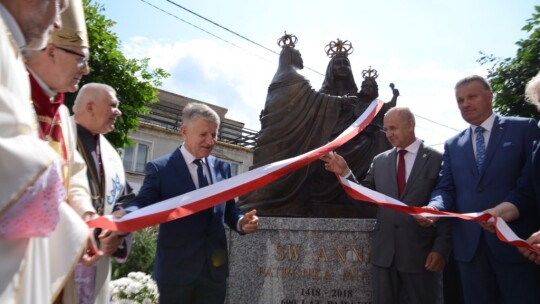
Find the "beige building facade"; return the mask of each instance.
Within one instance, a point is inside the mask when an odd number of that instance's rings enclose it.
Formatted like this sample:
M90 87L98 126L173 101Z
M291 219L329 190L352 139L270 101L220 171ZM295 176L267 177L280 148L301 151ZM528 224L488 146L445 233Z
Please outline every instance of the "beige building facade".
M184 106L191 102L196 102L206 104L217 112L221 119L221 125L219 129L218 142L211 154L230 163L233 176L248 171L253 162L253 150L256 144L257 131L246 129L243 123L226 118L228 109L162 90L158 90L159 94L159 102L149 105L150 114L140 114L140 125L138 129L130 134L129 138L134 142L133 146L125 148L122 154L127 180L137 193L140 188L144 179L145 164L149 161L170 153L184 141L179 131L182 120L181 114Z

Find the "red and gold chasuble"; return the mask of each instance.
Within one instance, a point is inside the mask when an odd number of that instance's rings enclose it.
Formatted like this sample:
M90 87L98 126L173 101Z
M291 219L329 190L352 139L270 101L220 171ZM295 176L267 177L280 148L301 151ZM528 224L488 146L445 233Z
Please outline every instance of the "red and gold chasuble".
M57 93L53 98L47 95L31 73L29 73L30 78L32 99L39 123L39 132L40 138L47 141L53 149L67 161L68 156L67 149L62 131L62 123L59 111L59 107L64 103L64 93Z
M39 134L40 138L48 142L50 147L54 150L66 161L63 167L63 171L64 183L67 188L68 182L68 161L69 156L64 136L62 130L62 122L59 110L64 101L64 93L58 93L53 97L48 96L30 71L29 75L32 99L39 125Z

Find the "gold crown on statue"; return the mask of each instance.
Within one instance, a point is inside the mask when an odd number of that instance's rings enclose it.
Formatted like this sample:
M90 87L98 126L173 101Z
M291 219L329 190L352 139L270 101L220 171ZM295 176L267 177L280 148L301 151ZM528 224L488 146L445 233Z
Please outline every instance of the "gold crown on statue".
M369 66L368 70L363 70L362 73L362 77L365 79L369 78L374 79L376 79L378 76L378 71L374 69L371 69L371 66Z
M347 40L343 41L338 38L336 39L338 40L329 42L325 47L325 53L326 53L328 57L332 58L338 56L343 56L347 57L348 55L353 53L354 49L353 48L352 43Z
M62 28L53 32L49 38L49 44L52 44L60 46L76 46L89 47L89 43L88 38L83 7L82 0L69 0L69 5L65 11L61 13Z
M298 40L296 36L292 34L287 34L286 31L285 31L283 36L277 40L277 45L283 48L294 48Z

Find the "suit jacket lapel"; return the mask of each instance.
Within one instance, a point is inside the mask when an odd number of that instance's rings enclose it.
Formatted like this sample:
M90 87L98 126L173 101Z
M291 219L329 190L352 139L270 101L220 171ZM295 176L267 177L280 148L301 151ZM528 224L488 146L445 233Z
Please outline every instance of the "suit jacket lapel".
M420 172L421 172L428 161L431 155L430 151L426 150L424 147L423 143L421 143L417 152L417 156L416 157L408 179L403 193L401 197L402 197L407 193L409 188L409 184L413 184L415 179L418 178Z
M215 169L215 163L216 159L214 156L210 155L206 158L207 165L208 163L208 167L211 177L211 181L209 181L213 184L217 182L217 177Z
M197 189L196 188L194 181L193 181L189 172L189 168L188 168L185 160L181 153L179 148L177 148L173 153L170 160L178 173L177 178L178 176L178 183L183 183L188 186L189 189L193 190Z
M536 141L534 145L533 144L532 161L532 170L533 180L538 182L535 184L540 184L540 141ZM536 188L538 193L540 193L540 189Z
M461 135L458 141L458 146L463 148L464 152L465 152L464 156L464 160L466 163L466 167L470 169L473 176L478 176L479 174L477 167L473 149L471 129L469 126Z
M391 192L393 193L389 193L389 196L399 198L399 194L397 182L397 169L396 165L397 159L397 150L395 147L388 155L388 161L386 163L387 168L385 168L384 172L388 172L389 176L388 183L389 181Z
M481 174L483 174L496 153L497 147L499 147L502 139L505 132L505 120L498 117L500 116L496 116L491 132L489 140L487 144L486 155L484 163Z

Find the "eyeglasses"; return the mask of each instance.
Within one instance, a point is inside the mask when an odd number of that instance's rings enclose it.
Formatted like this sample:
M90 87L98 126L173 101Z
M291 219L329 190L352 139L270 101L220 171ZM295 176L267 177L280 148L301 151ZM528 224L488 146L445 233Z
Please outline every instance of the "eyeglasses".
M61 50L65 52L76 56L79 57L78 61L78 65L82 67L82 66L86 65L89 61L89 58L87 57L83 54L73 51L72 50L56 46L56 48Z

